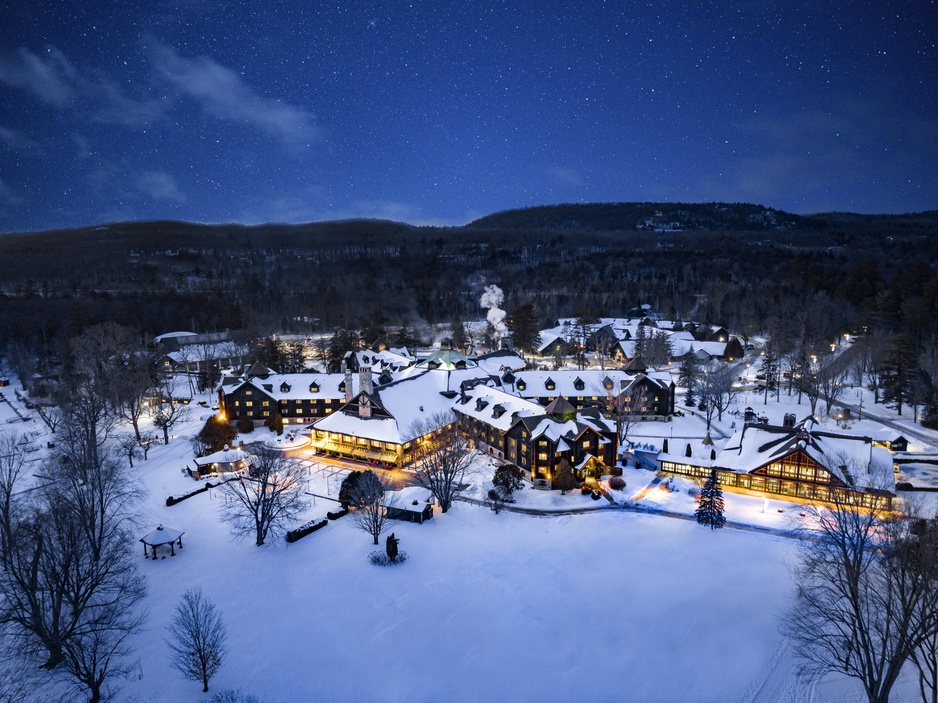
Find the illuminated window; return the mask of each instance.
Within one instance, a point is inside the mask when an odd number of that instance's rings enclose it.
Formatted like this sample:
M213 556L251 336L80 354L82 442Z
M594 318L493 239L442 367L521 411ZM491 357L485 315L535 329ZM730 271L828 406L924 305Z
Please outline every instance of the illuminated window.
M546 452L542 452L538 454L538 460L544 462L548 461L548 455Z

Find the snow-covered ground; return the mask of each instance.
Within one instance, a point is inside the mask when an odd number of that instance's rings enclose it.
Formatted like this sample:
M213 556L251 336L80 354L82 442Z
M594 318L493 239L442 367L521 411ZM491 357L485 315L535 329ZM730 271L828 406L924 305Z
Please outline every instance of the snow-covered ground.
M169 664L165 630L183 590L198 585L217 604L228 626L230 651L211 689L236 688L270 702L312 701L634 701L809 702L862 700L860 685L835 675L816 683L798 677L798 663L778 628L796 593L789 571L798 542L782 534L797 524L800 510L792 503L734 494L725 495L729 523L777 528L779 535L735 529L710 531L690 521L651 513L612 509L575 491L567 496L525 488L518 496L518 506L553 510L596 506L587 515L535 516L502 512L464 503L422 525L395 523L391 526L409 560L393 568L372 567L366 556L377 547L345 517L293 544L273 544L260 548L233 540L217 512L224 495L216 488L168 508L164 499L200 486L181 471L193 456L188 440L211 411L194 405L189 421L175 428L169 446L157 445L133 471L148 491L139 532L141 536L160 523L185 530L184 549L157 561L145 559L139 542L129 545L149 583L147 630L133 639L135 669L117 700L146 702L206 700L198 684L184 679ZM674 479L669 490L648 470L626 469L626 490L613 493L619 501L689 515L694 509L690 480ZM636 438L700 436L701 421L688 417L669 423L636 425ZM32 432L41 457L48 438L39 421L5 423L1 431ZM321 496L337 494L339 481L325 472L311 471L308 489ZM907 675L894 692L893 701L916 700L914 681ZM307 518L323 517L336 504L318 497ZM484 498L484 481L473 495Z

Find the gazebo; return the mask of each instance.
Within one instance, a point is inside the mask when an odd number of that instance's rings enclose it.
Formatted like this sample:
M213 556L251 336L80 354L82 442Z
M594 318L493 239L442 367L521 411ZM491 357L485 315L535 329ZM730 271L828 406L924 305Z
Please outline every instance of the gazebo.
M157 559L157 547L164 545L169 545L171 549L171 556L175 556L175 547L177 543L180 548L182 548L182 536L184 531L161 524L139 540L144 544L144 554L145 558L149 558L147 551L148 546L152 551L152 558Z

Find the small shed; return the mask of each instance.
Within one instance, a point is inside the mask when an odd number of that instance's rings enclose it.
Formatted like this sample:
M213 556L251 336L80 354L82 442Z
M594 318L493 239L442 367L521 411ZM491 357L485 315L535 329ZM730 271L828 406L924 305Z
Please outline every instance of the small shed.
M159 526L140 539L144 546L144 554L145 558L151 558L147 553L147 549L150 548L152 552L152 558L157 560L157 548L161 546L170 546L171 552L171 556L175 556L175 548L178 544L180 550L183 546L181 537L186 533L181 530L160 524Z
M412 522L421 524L433 517L433 507L429 503L413 500L411 503L403 505L396 505L387 507L387 515L389 519L394 519Z
M193 460L197 468L196 479L209 474L234 472L249 469L252 461L251 455L241 449L233 448L224 448L226 449L201 457L197 457Z
M406 521L421 524L433 517L433 507L429 501L430 493L424 488L415 486L404 488L398 493L396 502L387 506L387 518Z
M878 445L886 448L893 452L908 452L908 440L896 431L883 426L879 431L875 432L872 437L874 443Z

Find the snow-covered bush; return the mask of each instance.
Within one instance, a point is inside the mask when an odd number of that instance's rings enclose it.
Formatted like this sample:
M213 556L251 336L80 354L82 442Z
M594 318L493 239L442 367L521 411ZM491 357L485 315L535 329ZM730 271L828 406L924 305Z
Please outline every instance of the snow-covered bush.
M407 553L403 551L399 552L395 560L391 561L387 554L383 552L376 551L369 554L369 560L372 565L381 566L389 566L402 563L407 560Z
M620 476L614 475L609 479L608 484L610 489L617 490L623 490L626 486L626 481Z

